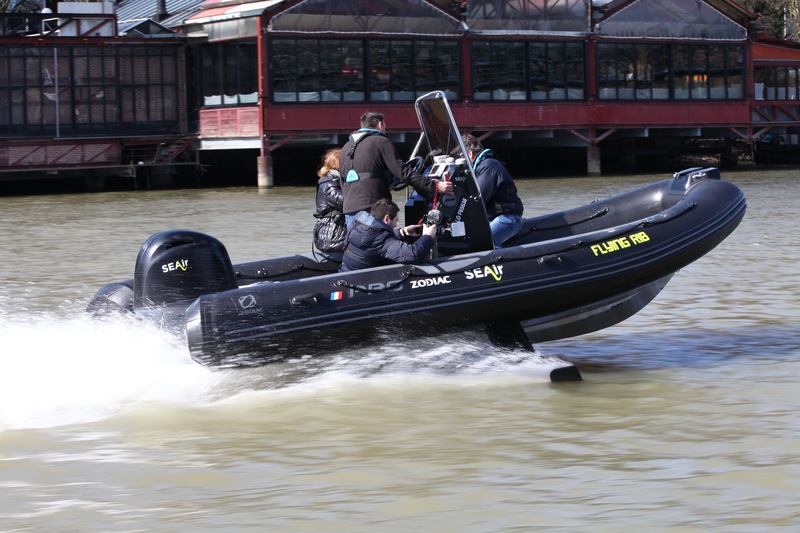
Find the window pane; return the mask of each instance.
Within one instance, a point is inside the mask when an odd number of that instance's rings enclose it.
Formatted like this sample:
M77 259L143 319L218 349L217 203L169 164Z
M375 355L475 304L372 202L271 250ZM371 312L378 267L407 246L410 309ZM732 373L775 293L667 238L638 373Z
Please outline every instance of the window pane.
M320 52L320 81L323 101L341 101L344 88L344 75L350 75L349 67L344 69L344 59L342 55L342 50L341 41L322 41L322 46Z
M526 100L527 83L526 76L526 60L525 43L518 42L491 41L474 43L472 50L473 58L473 92L475 100Z
M162 87L161 85L150 85L148 88L147 101L148 99L148 119L152 122L159 122L164 120L164 103Z
M648 50L648 54L653 73L653 99L660 100L670 99L670 79L669 56L669 45L651 45Z
M634 99L648 100L653 98L653 70L649 55L649 46L645 45L636 45L636 60L634 66L634 87L635 85Z
M369 78L370 100L377 101L391 100L391 65L392 61L391 44L389 41L373 41L369 43Z
M316 40L297 40L297 88L299 101L319 101L319 61L319 42Z
M461 95L460 66L460 57L458 43L451 41L439 41L437 44L437 75L439 88L444 91L449 99L460 99ZM522 67L524 72L524 49L523 52L523 63Z
M676 45L673 49L674 92L674 97L676 100L689 99L690 77L690 49L689 45Z
M506 91L510 100L522 100L526 99L526 73L525 64L526 60L524 43L507 43L507 69L505 74L506 78L504 81Z
M713 46L709 48L709 77L710 99L726 99L725 60L725 47L721 46Z
M549 43L547 49L548 92L548 99L554 99L559 100L566 99L567 95L567 76L566 72L567 68L565 43Z
M5 88L0 88L0 125L5 126L11 124L10 119L10 91Z
M476 100L490 100L492 96L493 85L492 84L493 76L491 59L492 55L491 42L473 42L471 50L472 72L472 84L473 98Z
M634 86L634 70L638 56L638 51L636 45L630 44L599 44L598 49L598 98L603 99L635 99Z
M730 99L739 99L743 98L743 49L739 46L729 46L727 49L726 60L727 82L727 97Z
M25 80L26 66L29 60L28 58L24 57L20 53L21 49L15 48L10 50L9 65L9 81L12 86L25 86Z
M691 92L691 98L696 99L708 99L708 49L706 45L694 45L691 57L691 76L690 80Z
M391 44L391 84L392 100L406 101L415 99L414 88L413 61L413 45L412 41L393 41Z
M239 87L238 89L241 103L257 103L258 99L258 52L256 42L239 42Z
M220 105L222 101L221 75L220 72L221 63L219 59L220 47L217 45L212 45L207 47L203 47L201 51L201 60L203 81L202 82L203 89L204 105Z
M415 65L416 95L418 96L437 89L437 78L436 71L437 67L436 48L434 41L416 41L416 60Z
M349 40L343 41L341 46L343 59L342 68L342 77L343 99L346 101L365 101L365 74L364 76L365 63L363 41Z
M529 44L529 66L530 88L530 98L534 100L546 100L548 88L547 81L547 44L535 42Z
M271 75L273 90L273 97L274 101L279 102L296 101L297 97L296 93L297 89L297 76L296 72L297 64L297 58L295 52L297 48L295 39L277 39L272 41L271 46Z
M586 75L585 64L585 49L583 43L565 43L566 48L567 84L567 99L585 99L585 79Z

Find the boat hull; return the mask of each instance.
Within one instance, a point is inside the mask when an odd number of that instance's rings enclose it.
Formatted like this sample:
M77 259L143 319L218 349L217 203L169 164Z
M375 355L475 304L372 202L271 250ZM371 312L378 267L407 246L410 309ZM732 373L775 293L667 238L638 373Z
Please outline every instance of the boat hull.
M496 250L453 256L422 265L394 265L350 273L335 273L280 283L264 282L199 297L188 307L185 317L187 341L192 355L205 364L216 366L257 364L334 346L367 345L388 338L453 334L461 330L491 328L494 324L521 323L532 342L542 342L589 333L615 324L638 312L658 294L677 271L713 249L736 227L744 214L744 196L733 184L719 180L703 180L693 185L691 192L656 214L618 226ZM672 184L669 180L628 195L598 203L592 207L623 212L636 196L665 198Z

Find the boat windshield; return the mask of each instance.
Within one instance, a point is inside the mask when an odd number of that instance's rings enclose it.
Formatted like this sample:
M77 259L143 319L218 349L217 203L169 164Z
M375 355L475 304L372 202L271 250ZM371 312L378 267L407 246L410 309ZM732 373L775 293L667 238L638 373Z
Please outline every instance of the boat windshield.
M416 101L415 106L422 133L422 138L427 144L428 153L419 153L420 150L426 148L418 144L413 155L431 156L442 155L449 156L455 159L466 158L466 149L447 100L442 91L434 91L419 97ZM472 174L471 165L468 171Z
M422 132L411 158L424 169L422 174L432 179L453 182L453 193L435 196L431 203L417 193L412 194L406 204L406 220L420 220L430 211L436 211L443 221L437 240L437 252L440 257L494 249L488 218L479 187L460 132L456 124L446 97L442 91L434 91L416 99L415 107Z

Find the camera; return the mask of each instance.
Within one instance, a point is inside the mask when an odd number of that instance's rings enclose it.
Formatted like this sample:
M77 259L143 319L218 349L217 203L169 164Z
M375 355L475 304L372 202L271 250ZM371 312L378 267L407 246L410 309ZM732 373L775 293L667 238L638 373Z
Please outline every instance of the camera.
M438 226L442 224L444 218L442 214L439 210L434 209L427 212L423 218L422 222L426 225L431 226Z

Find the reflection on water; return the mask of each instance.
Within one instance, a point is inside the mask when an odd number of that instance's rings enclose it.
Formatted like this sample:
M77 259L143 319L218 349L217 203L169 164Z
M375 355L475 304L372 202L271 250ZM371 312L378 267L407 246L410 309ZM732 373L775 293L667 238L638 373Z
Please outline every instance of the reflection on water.
M609 335L595 334L589 342L581 338L561 341L547 345L546 350L559 354L568 354L568 358L579 365L581 369L602 371L612 369L620 371L627 369L655 369L671 367L700 367L711 368L739 360L758 361L775 361L794 358L800 349L800 338L793 324L784 326L754 326L729 330L690 329L682 331L661 331L620 335Z
M262 192L247 188L2 198L0 285L0 478L5 503L0 511L0 530L117 531L334 531L523 531L536 527L559 531L696 531L716 527L725 531L792 531L800 519L794 500L800 486L796 448L800 346L796 199L800 190L800 170L727 173L745 191L749 208L742 225L713 252L678 273L651 305L620 325L589 335L540 345L536 354L498 351L479 335L386 342L356 352L343 347L322 358L301 354L271 367L213 372L192 362L183 343L144 323L120 320L97 323L83 316L83 308L100 285L131 277L137 251L147 236L170 227L203 231L223 240L235 262L310 250L314 186L278 188ZM519 180L527 214L563 209L632 188L664 176ZM555 357L577 362L585 378L583 383L550 384L547 377Z

